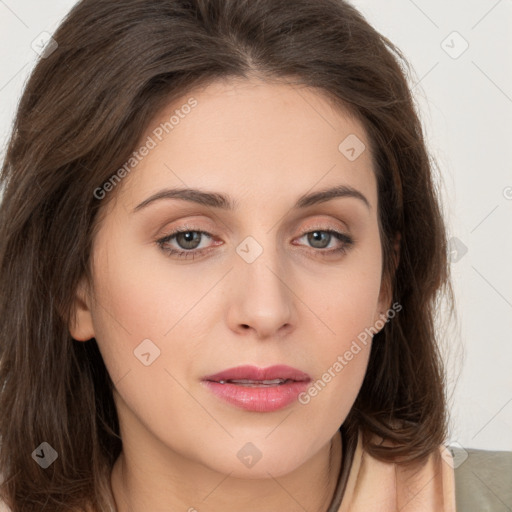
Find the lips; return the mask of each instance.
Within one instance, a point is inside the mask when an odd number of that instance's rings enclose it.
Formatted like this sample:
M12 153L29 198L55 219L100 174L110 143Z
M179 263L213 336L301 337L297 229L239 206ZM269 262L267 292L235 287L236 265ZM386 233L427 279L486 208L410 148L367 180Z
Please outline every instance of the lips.
M241 366L229 369L206 377L202 379L203 385L217 397L228 404L244 410L262 413L271 412L284 408L297 401L297 396L307 388L311 379L309 375L297 369L283 365L276 365L265 368L259 368L252 366Z
M232 368L223 371L206 377L202 380L221 383L230 383L251 386L274 386L283 384L287 381L302 382L309 382L311 379L309 375L295 368L284 365L276 365L265 368L260 368L253 366L246 365Z

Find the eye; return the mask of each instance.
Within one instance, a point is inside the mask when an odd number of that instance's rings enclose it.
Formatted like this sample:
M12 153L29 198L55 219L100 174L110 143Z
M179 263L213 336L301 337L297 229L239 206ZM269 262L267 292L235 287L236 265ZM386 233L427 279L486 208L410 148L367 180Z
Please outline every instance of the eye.
M165 237L157 241L162 250L170 256L174 255L180 258L192 258L203 253L208 250L204 248L198 249L202 237L205 236L212 239L212 235L202 230L186 227L176 230ZM174 239L178 245L178 249L169 246L169 243Z
M307 242L323 256L327 256L335 254L345 254L354 243L354 240L349 236L336 230L329 228L319 228L311 229L311 228L302 234L299 238L307 237ZM328 247L332 241L338 242L338 246L328 249Z
M184 227L174 231L156 242L160 247L168 256L175 256L179 258L192 259L203 254L212 249L211 247L207 247L199 248L204 237L213 239L213 236L208 232L190 227ZM345 254L354 243L354 240L349 236L336 230L328 228L317 228L312 230L310 229L299 236L298 239L307 237L307 241L313 249L318 249L314 252L326 257L335 254ZM338 242L338 245L333 248L328 248L331 242ZM170 245L174 241L178 247Z

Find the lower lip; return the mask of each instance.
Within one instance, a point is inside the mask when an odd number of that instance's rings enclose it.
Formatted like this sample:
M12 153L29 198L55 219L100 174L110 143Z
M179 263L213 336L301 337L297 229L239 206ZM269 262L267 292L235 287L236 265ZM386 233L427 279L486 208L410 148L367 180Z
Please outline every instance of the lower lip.
M202 381L214 394L229 403L244 410L260 412L272 412L283 408L289 405L296 400L299 394L308 388L309 383L304 381L298 382L296 381L273 386L249 387L237 384L227 383L221 384L217 382L209 381Z

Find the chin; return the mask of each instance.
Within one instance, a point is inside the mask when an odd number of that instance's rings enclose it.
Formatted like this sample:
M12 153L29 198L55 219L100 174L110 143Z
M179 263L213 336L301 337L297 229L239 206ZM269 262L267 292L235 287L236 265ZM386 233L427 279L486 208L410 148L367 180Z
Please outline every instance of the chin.
M234 478L249 479L266 479L272 477L279 477L291 473L307 462L308 458L307 453L302 453L294 446L290 444L279 443L279 447L274 448L267 442L265 446L257 442L236 443L236 447L227 448L222 454L212 454L212 458L208 461L202 460L212 470L229 475Z

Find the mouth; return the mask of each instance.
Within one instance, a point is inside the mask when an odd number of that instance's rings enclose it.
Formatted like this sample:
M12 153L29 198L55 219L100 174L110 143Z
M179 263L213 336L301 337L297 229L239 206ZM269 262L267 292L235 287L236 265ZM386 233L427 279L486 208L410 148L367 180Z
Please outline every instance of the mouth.
M252 366L241 366L229 369L202 379L202 383L219 398L228 403L244 410L259 412L271 412L285 407L296 401L297 395L306 389L312 378L307 374L297 369L284 365L277 365L265 368L260 368Z
M236 379L230 379L226 380L212 381L221 384L225 384L227 383L239 385L246 387L268 387L277 386L292 382L298 382L291 379L283 379L263 380L263 381L243 379L238 380Z
M205 377L203 380L222 383L231 383L250 386L253 385L263 385L272 386L281 385L289 381L298 382L310 381L311 379L308 374L297 369L286 365L276 365L264 368L259 368L255 366L247 365L231 368L215 374Z

